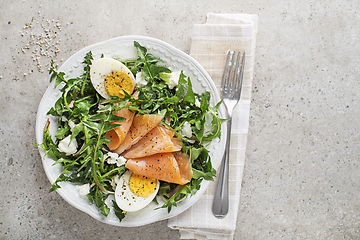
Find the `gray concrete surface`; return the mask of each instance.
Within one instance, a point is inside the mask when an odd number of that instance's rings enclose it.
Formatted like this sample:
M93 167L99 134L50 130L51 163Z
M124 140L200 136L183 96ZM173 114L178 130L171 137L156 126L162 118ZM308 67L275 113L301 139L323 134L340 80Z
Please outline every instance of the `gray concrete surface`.
M135 34L159 38L188 53L190 48L192 25L205 22L207 12L235 13L241 12L259 14L259 31L258 36L247 151L235 239L360 239L359 155L360 151L359 117L360 89L360 41L360 2L351 0L309 1L238 1L234 0L212 1L144 1L82 1L2 0L0 4L0 127L0 239L179 239L179 232L167 228L167 222L163 221L137 228L121 228L103 224L67 204L57 193L48 193L50 184L45 175L37 149L30 144L35 143L35 118L38 104L48 84L47 64L52 57L59 64L85 46L117 36ZM42 43L50 48L45 56L34 53L38 39L49 28L53 29L51 42Z

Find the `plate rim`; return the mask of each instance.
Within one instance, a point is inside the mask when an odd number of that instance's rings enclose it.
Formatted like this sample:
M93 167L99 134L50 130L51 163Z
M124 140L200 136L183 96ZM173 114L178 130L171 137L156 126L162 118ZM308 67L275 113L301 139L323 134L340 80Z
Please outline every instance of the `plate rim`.
M77 51L68 58L58 69L58 71L62 71L71 60L81 53L90 51L90 50L102 45L120 41L147 41L162 47L166 47L166 49L186 60L196 69L200 71L209 86L213 91L216 102L221 99L214 82L208 73L192 56L165 42L159 39L146 36L136 35L125 35L107 39L107 40L92 44ZM129 224L126 220L114 222L105 220L109 217L101 216L101 219L91 213L81 205L67 198L66 193L63 188L57 189L56 192L69 204L79 210L89 215L99 221L105 223L112 225L124 227L138 227L174 217L182 213L195 204L205 192L211 181L203 180L201 184L201 189L196 193L198 193L197 197L190 205L185 207L179 212L175 214L169 213L167 215L155 220L150 221L140 224ZM37 144L41 144L43 141L43 131L44 125L41 125L44 117L51 117L47 115L43 116L41 108L46 99L45 97L49 92L54 91L54 80L47 88L43 95L39 104L36 119L36 140ZM50 183L53 184L52 178L46 169L44 163L45 159L50 157L44 157L45 151L40 147L38 147L46 175ZM226 124L223 124L221 130L222 134L221 138L225 138L227 133L226 129ZM222 105L219 110L220 117L224 118L225 110ZM217 170L218 166L212 166ZM225 149L225 145L221 148ZM203 188L202 192L198 192ZM68 183L74 185L76 184Z

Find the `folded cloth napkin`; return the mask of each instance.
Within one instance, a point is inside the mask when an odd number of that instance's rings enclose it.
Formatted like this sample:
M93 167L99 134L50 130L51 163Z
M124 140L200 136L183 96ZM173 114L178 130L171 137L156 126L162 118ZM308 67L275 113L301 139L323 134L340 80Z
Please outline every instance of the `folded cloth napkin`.
M224 69L226 56L228 50L246 52L245 62L245 68L241 99L233 113L232 132L231 139L229 183L229 211L226 217L222 219L215 218L212 213L212 205L217 181L212 182L203 196L190 208L183 213L168 220L168 226L173 229L178 229L181 235L181 239L233 239L236 226L236 220L238 212L240 193L245 156L249 120L249 116L251 96L251 87L252 83L258 18L257 15L243 14L220 14L208 13L206 24L196 24L194 27L190 55L198 61L207 71L212 78L219 90Z

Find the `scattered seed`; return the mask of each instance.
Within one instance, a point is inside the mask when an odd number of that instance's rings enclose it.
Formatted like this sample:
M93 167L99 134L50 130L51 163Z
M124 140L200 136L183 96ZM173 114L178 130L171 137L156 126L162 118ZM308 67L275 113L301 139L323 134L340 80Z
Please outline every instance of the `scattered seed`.
M25 54L30 54L35 66L39 72L44 72L43 68L47 69L49 67L49 63L50 59L56 60L57 56L60 51L59 46L61 44L61 40L59 37L59 31L61 31L62 24L59 20L51 19L47 19L43 16L33 16L30 22L25 22L23 29L31 29L30 33L27 31L21 31L19 32L22 37L28 37L28 42L26 42L24 46L20 47L21 52ZM47 65L44 67L42 66L41 62L47 62ZM29 72L30 73L34 72L32 68ZM39 15L41 14L40 9L37 14ZM42 4L38 7L41 8ZM69 23L65 24L69 26ZM55 32L54 29L58 29ZM61 62L63 61L61 58ZM70 23L73 24L73 22ZM26 76L26 74L23 75Z

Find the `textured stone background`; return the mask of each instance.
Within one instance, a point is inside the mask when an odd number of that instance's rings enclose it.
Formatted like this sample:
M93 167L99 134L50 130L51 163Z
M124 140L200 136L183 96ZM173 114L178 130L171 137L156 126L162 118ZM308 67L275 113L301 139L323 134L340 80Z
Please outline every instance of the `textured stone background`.
M47 65L52 57L59 65L82 47L117 36L133 34L149 36L163 40L188 53L190 49L192 24L204 23L208 12L235 13L253 13L259 15L259 28L247 150L235 239L360 239L360 200L359 189L360 123L360 78L359 74L360 52L360 2L351 0L313 1L239 1L235 0L211 1L206 0L190 1L115 1L80 1L2 0L0 6L0 182L0 239L172 239L179 239L179 233L168 228L166 220L138 228L122 228L106 225L75 209L64 201L57 193L48 193L50 184L45 175L37 148L31 146L35 141L35 121L38 104L48 85ZM49 47L48 53L39 54L34 48L49 27L55 31L48 33L52 38L47 43L43 41L43 46Z

